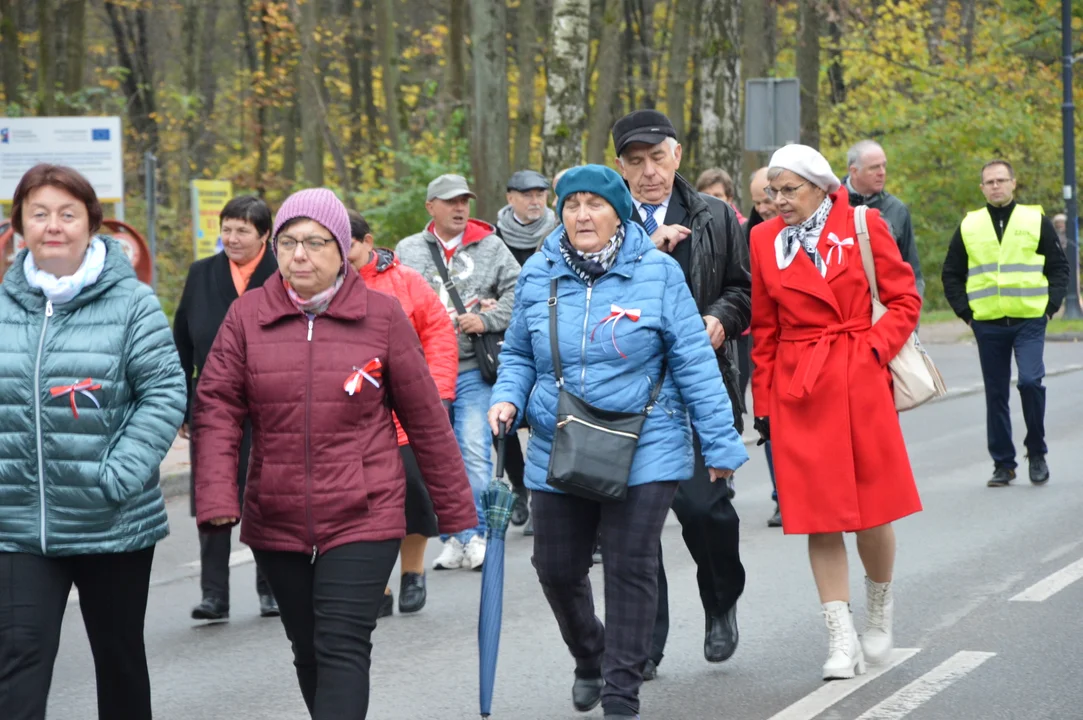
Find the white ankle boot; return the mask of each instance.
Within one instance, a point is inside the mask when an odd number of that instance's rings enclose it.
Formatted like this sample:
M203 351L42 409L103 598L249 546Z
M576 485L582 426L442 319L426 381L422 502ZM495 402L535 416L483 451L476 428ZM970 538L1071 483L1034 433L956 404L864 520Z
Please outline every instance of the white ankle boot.
M829 633L829 657L823 667L823 680L842 679L850 679L865 673L866 667L862 649L854 626L849 604L842 601L834 601L823 604L823 613Z
M870 664L882 664L888 661L894 646L893 633L893 596L891 582L877 583L866 577L867 606L866 613L866 626L861 638L863 653Z

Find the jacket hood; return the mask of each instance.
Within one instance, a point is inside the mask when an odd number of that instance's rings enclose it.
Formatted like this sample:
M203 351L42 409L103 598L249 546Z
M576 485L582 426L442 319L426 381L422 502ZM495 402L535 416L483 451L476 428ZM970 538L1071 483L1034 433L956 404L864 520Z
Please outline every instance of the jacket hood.
M494 226L486 222L472 218L469 218L464 233L462 243L465 246L479 241L497 232ZM430 222L426 227L427 239L431 242L438 240L434 230L434 223Z
M80 291L71 301L56 307L56 312L68 312L90 303L117 284L123 281L136 278L135 272L126 256L120 243L108 235L97 235L106 244L106 257L103 269L96 282ZM27 309L33 311L39 310L45 306L45 298L41 291L31 287L28 283L23 268L26 256L29 252L29 248L24 248L16 256L3 278L2 287L14 300Z
M631 221L625 221L625 239L618 252L617 259L610 271L619 273L631 277L633 264L646 253L656 249L649 236L639 223ZM574 275L573 271L569 268L560 251L560 242L565 231L564 226L560 225L549 234L543 243L541 253L558 268L561 268L569 274Z
M363 278L367 278L386 271L391 268L401 264L398 258L393 251L387 248L379 247L375 247L369 262L361 268L360 272Z

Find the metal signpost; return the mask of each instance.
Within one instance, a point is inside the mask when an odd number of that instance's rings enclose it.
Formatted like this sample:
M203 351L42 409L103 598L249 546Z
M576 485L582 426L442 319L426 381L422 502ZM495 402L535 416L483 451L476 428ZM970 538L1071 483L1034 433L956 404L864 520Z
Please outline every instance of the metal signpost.
M799 81L795 78L757 78L746 81L745 106L745 150L752 152L772 152L787 144L800 142L800 92Z
M1063 196L1065 200L1067 251L1070 271L1068 291L1065 300L1065 317L1073 319L1083 318L1083 309L1080 304L1078 205L1076 184L1073 88L1073 69L1072 22L1071 0L1062 0L1063 103L1062 108L1064 172Z

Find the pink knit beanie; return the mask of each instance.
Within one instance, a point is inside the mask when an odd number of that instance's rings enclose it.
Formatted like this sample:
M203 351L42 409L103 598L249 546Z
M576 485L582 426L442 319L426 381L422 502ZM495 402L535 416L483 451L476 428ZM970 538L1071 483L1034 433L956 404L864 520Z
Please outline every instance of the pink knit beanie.
M351 227L346 207L331 190L324 188L314 188L299 191L291 195L283 202L276 215L272 234L274 250L277 256L277 240L281 228L291 221L300 218L307 218L324 226L333 236L340 247L344 270L348 270L348 256L351 243Z

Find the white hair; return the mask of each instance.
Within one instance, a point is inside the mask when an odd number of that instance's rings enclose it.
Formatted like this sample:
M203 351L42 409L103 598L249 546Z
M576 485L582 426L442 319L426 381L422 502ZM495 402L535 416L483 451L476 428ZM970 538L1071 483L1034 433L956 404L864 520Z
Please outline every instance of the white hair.
M883 153L883 147L875 141L870 139L866 139L858 142L851 146L847 153L847 163L848 167L861 167L860 162L863 156L871 150L879 150Z
M670 152L672 158L676 159L676 150L680 143L675 138L666 136L664 141ZM618 162L623 166L623 152L618 158Z

